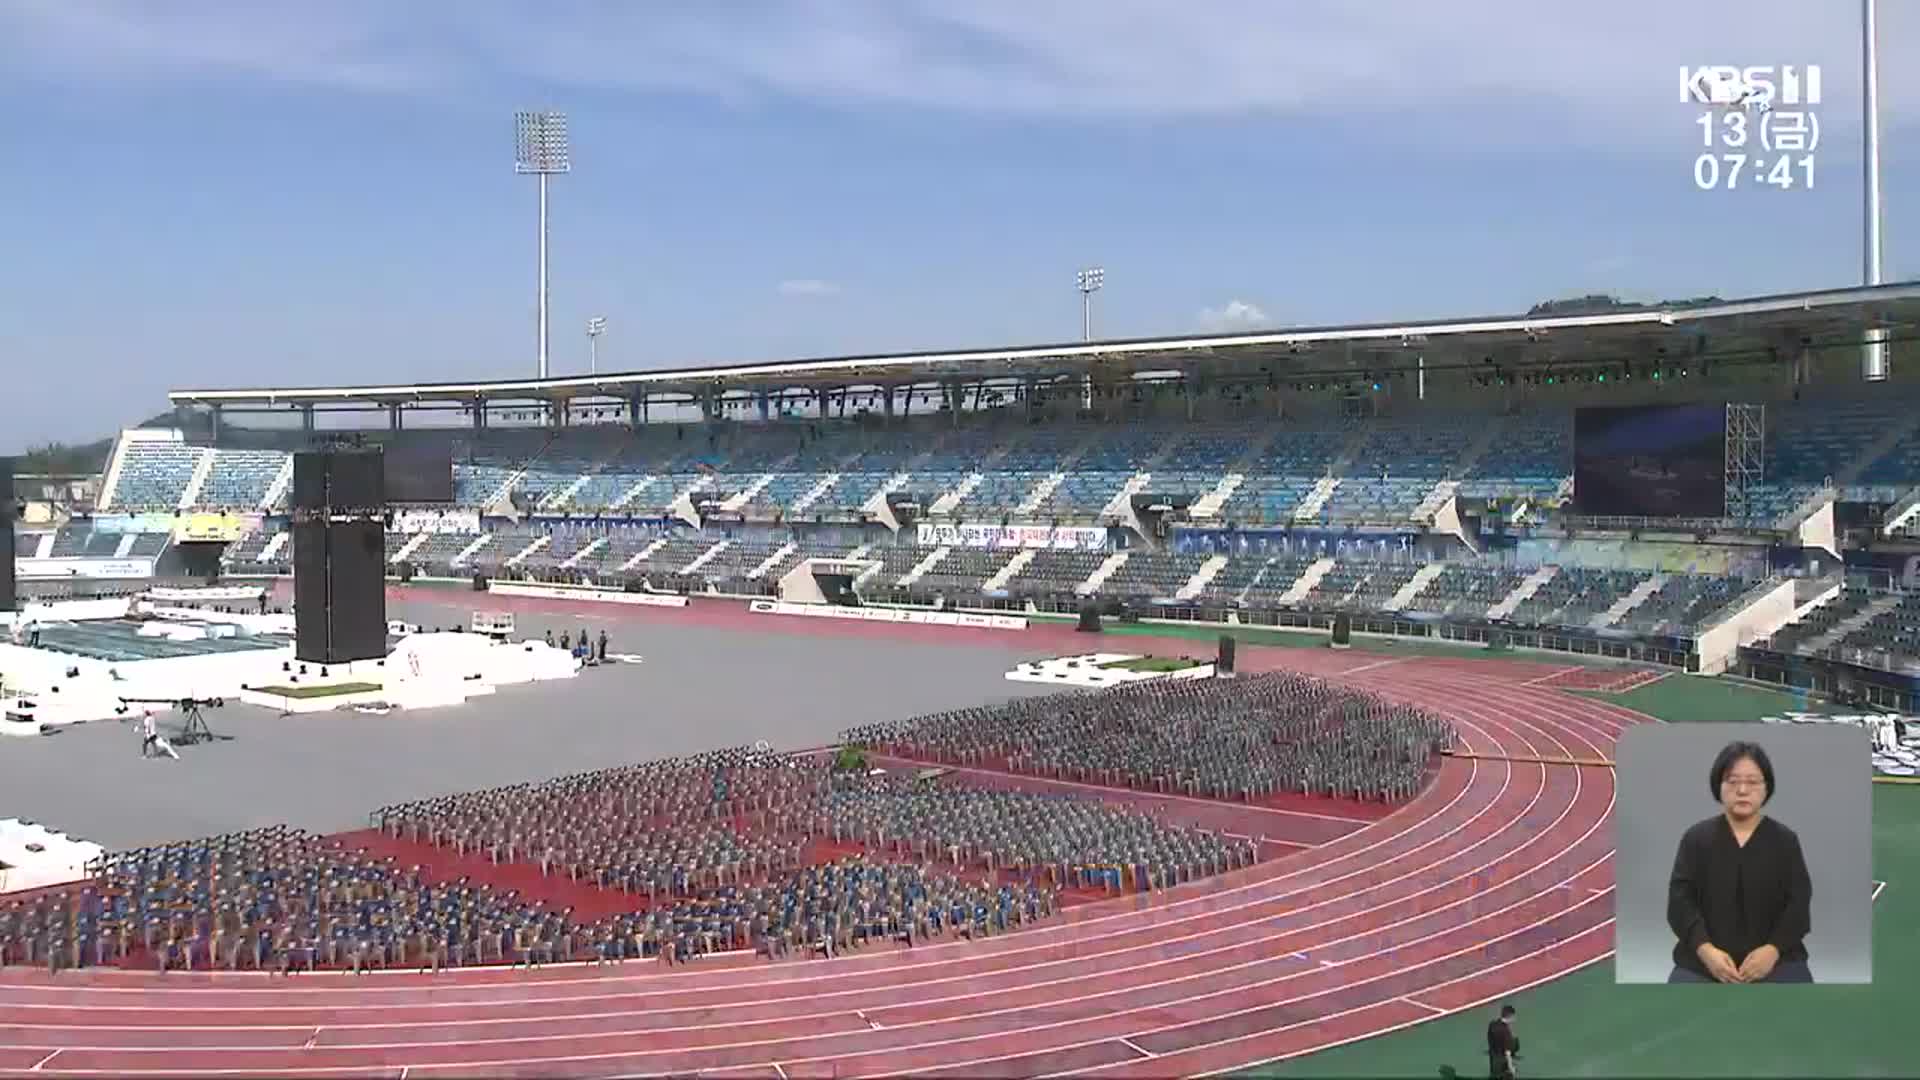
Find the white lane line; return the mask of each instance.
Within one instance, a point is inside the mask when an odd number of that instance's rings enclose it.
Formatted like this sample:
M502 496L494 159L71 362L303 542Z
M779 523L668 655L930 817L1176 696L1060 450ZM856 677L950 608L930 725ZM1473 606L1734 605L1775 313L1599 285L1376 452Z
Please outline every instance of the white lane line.
M54 1059L61 1052L63 1048L58 1048L49 1053L33 1065L29 1071L40 1071L46 1064Z
M1130 1049L1146 1058L1154 1058L1154 1054L1145 1050L1126 1037L1120 1037L1118 1041Z
M1436 1015L1446 1015L1446 1010L1431 1005L1408 996L1400 996L1397 1000L1430 1012Z
M588 1057L609 1057L609 1055L588 1055ZM1576 796L1574 796L1574 801L1578 801L1578 788L1576 788ZM1609 799L1609 807L1606 808L1610 811L1614 808L1611 805L1611 799ZM948 1042L960 1042L960 1040L948 1040ZM1605 815L1602 816L1600 821L1605 821ZM1250 888L1250 886L1240 886L1240 888ZM1496 796L1496 805L1498 805L1498 796ZM1565 818L1565 811L1563 811L1563 815L1560 816ZM1578 846L1578 842L1574 842L1574 846ZM1553 738L1550 733L1548 738ZM1588 832L1592 832L1592 828L1589 829ZM1480 817L1480 815L1475 815L1475 817ZM1479 846L1476 843L1474 847ZM1600 822L1596 822L1596 827L1598 823ZM1237 892L1234 889L1233 892ZM1420 847L1425 847L1424 845ZM1554 741L1557 742L1557 740ZM1538 796L1535 797L1538 798ZM1490 807L1487 808L1490 809ZM1481 812L1484 813L1484 811ZM1430 842L1427 843L1430 844ZM1471 847L1468 848L1471 849ZM1611 853L1608 854L1611 855ZM1608 921L1611 922L1611 920ZM1457 982L1457 980L1454 981ZM1231 1040L1228 1041L1231 1042Z
M1584 670L1583 666L1570 666L1545 675L1524 681L1519 685L1528 686L1534 686L1542 684L1572 673Z

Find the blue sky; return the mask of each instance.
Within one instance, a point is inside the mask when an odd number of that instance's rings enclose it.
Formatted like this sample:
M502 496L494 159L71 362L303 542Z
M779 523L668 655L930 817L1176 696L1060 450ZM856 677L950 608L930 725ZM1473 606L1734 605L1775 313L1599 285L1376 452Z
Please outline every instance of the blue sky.
M1733 4L1252 0L948 0L599 3L0 0L0 101L9 131L0 341L13 401L0 447L96 437L161 409L169 387L518 376L534 368L535 187L512 171L512 111L547 106L570 113L576 171L553 185L552 286L554 370L585 370L585 318L604 314L603 369L1062 339L1079 335L1076 267L1105 266L1097 329L1111 336L1515 311L1546 297L1604 291L1634 296L1735 295L1849 284L1859 280L1859 5L1852 0L1754 0ZM1677 102L1680 64L1822 64L1825 88L1814 190L1697 190L1698 109ZM1881 35L1887 277L1920 278L1920 3L1882 0Z

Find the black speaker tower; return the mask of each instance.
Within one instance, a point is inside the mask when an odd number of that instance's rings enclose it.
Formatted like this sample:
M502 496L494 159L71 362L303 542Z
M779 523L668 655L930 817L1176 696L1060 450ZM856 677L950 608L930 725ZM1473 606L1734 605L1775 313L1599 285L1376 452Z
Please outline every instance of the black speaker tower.
M5 541L0 547L0 611L18 611L15 568L15 544L13 532L14 498L13 461L7 458L0 458L0 541Z
M377 450L327 449L294 454L293 549L297 660L310 663L333 664L385 657L387 650L385 599L384 492L382 456Z
M1221 634L1218 639L1218 649L1215 670L1216 676L1233 676L1236 671L1236 638L1227 634Z

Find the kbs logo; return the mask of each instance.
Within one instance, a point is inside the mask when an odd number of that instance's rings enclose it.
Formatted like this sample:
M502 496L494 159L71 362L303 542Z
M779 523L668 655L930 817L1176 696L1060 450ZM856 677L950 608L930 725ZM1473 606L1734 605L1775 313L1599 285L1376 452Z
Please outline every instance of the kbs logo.
M1764 110L1776 106L1817 106L1821 104L1821 79L1819 65L1792 66L1714 66L1680 67L1679 100L1683 103L1710 106L1750 106Z

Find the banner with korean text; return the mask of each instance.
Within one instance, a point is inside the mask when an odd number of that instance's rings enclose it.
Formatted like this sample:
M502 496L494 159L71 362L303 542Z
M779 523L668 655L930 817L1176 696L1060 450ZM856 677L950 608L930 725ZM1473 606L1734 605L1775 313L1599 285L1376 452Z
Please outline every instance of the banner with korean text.
M922 523L917 526L918 546L1011 549L1038 549L1098 551L1106 547L1108 530L1103 527L1024 525Z

